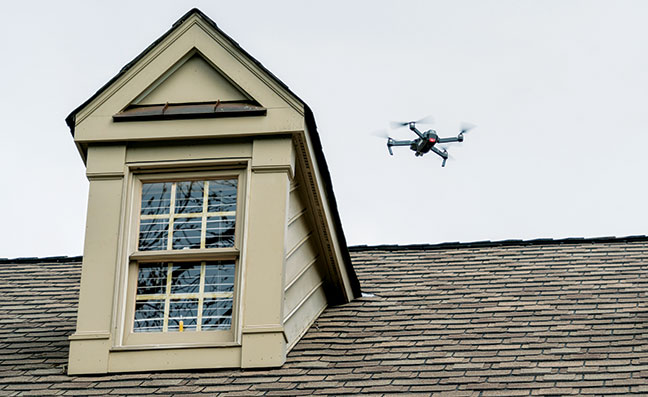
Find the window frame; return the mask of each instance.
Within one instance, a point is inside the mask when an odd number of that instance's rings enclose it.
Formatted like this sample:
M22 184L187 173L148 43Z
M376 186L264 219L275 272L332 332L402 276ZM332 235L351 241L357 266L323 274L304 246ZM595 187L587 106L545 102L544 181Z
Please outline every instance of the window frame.
M128 255L125 282L125 308L121 323L122 346L153 346L158 348L171 347L240 344L241 278L241 248L243 236L246 195L247 166L195 171L165 171L155 170L132 174L131 211L129 217L130 224L129 228ZM180 332L133 332L139 264L147 264L160 262L178 264L189 262L206 262L220 260L234 260L235 271L231 326L229 330L188 331ZM237 179L237 190L234 241L233 247L182 249L149 250L138 251L142 188L143 183L166 182L202 181L218 179Z

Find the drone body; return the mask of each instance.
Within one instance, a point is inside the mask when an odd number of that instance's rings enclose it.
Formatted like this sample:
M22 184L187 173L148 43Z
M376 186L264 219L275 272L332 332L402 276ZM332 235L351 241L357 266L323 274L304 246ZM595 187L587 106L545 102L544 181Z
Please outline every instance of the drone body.
M447 150L444 148L439 149L434 145L453 142L463 142L464 138L464 134L468 131L467 127L463 128L457 137L445 138L440 138L435 131L431 129L424 132L419 131L416 127L416 121L412 121L410 122L398 123L398 126L406 126L418 136L418 138L411 140L395 140L389 136L388 138L387 145L390 155L393 155L392 146L409 146L411 150L415 152L415 156L422 156L431 151L437 154L443 159L442 163L442 167L444 167L449 156Z

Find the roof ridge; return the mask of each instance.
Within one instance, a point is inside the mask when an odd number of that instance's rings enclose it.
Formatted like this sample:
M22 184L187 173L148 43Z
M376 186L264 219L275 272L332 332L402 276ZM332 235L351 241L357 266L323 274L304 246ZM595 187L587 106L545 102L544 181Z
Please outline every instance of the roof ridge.
M648 235L633 235L620 237L615 236L593 237L571 237L558 239L546 238L540 238L528 240L513 239L494 241L489 240L469 242L446 242L434 244L416 244L400 245L396 244L366 245L361 245L347 246L350 252L370 251L381 250L389 251L406 250L429 250L442 249L465 248L474 248L504 246L527 245L555 245L566 244L627 242L648 241Z
M61 256L39 257L29 257L7 258L0 258L0 264L8 264L33 263L62 263L77 262L81 262L83 258L80 254L79 256Z

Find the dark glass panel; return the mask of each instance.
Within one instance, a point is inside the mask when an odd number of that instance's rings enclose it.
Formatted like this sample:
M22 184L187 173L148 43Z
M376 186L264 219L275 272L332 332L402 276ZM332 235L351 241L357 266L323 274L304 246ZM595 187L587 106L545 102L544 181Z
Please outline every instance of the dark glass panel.
M205 280L204 291L205 293L214 292L233 292L234 288L235 265L233 261L223 261L219 262L206 263L205 274Z
M164 300L149 300L145 301L136 301L135 309L133 332L162 332L163 328L164 306Z
M231 328L232 310L232 305L233 301L232 298L213 298L203 300L203 305L201 330L228 330Z
M142 185L142 191L141 214L144 215L149 215L168 214L170 207L170 201L171 183L167 182L161 183L146 183Z
M142 251L151 250L165 250L167 246L169 219L142 219L140 222L139 240L138 249Z
M200 244L202 220L200 217L195 217L191 218L177 218L174 220L173 249L196 248L200 248Z
M203 201L204 181L188 181L184 182L176 182L176 190L175 213L201 213L203 209Z
M137 295L165 294L166 289L168 266L165 264L158 263L154 264L140 264L138 272Z
M198 304L198 299L170 299L169 310L168 331L170 332L179 331L179 323L182 319L184 327L184 331L196 331Z
M201 264L199 263L184 263L182 264L176 264L172 266L171 289L171 294L184 293L199 293Z
M209 191L208 212L213 212L236 211L237 183L237 179L231 179L229 180L215 180L209 181Z
M213 217L208 217L206 224L206 248L230 247L234 246L235 220L235 216L217 216Z

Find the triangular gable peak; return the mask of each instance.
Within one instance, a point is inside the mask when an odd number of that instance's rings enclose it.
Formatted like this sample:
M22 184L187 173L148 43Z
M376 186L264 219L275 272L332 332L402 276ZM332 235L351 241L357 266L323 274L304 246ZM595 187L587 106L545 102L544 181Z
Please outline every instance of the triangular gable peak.
M88 143L140 140L202 138L211 138L217 136L232 136L270 134L303 130L304 104L278 80L243 50L200 11L192 10L182 18L163 36L123 69L118 75L72 113L66 121L72 130L77 144L84 159ZM214 117L199 111L204 117L189 117L197 119L187 131L178 131L176 123L158 123L152 128L131 128L127 125L115 123L129 106L153 104L162 100L166 96L170 99L163 104L172 104L178 101L193 103L198 102L215 103L219 100L224 103L245 98L244 103L255 105L254 110L268 109L266 116L253 119L226 118L216 124L199 119ZM202 85L197 93L191 94L189 88L181 88L179 84ZM265 113L257 111L250 114L255 117Z
M77 328L71 339L69 373L90 373L205 368L281 366L288 351L328 305L348 302L361 294L350 260L312 111L285 86L198 10L192 10L66 119L87 166L90 189Z
M254 100L239 88L220 71L200 54L196 52L192 52L168 71L150 87L138 96L131 105L151 105L173 103L229 102L243 102Z

